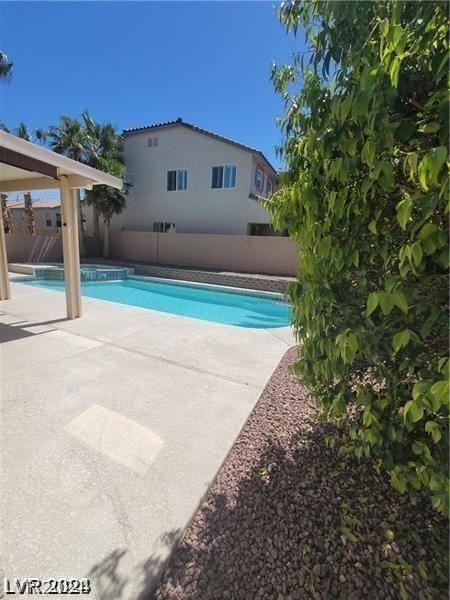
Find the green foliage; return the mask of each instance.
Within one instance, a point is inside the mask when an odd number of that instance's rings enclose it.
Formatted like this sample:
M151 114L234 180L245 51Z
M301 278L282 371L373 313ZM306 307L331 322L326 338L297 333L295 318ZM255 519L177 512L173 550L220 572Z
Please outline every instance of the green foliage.
M7 82L11 79L13 71L13 64L8 58L7 54L1 51L0 52L0 79Z
M32 137L30 132L27 126L24 122L20 121L16 131L17 138L18 137L27 141L32 141Z
M449 123L447 80L449 55L447 2L385 2L313 0L299 3L283 3L279 18L289 32L304 29L310 52L295 56L293 64L274 67L272 76L275 88L285 99L285 116L281 121L284 139L281 151L287 166L280 189L268 204L277 228L287 228L299 247L299 281L290 289L294 324L301 346L301 359L295 369L330 418L334 418L348 431L348 450L360 457L373 457L379 467L386 468L397 491L426 489L437 511L448 511L448 438L449 392L447 271L449 263L448 232L448 149Z
M82 162L86 162L85 156L86 152L86 132L80 120L62 114L58 124L49 126L48 130L43 130L39 132L39 138L49 143L50 147L53 151L67 156L72 159Z
M100 170L116 176L122 179L126 179L126 171L123 153L123 139L110 122L105 124L95 121L88 111L84 111L80 119L62 115L57 125L50 125L47 130L41 130L36 134L39 139L48 143L53 151L60 153ZM130 186L125 180L124 192L105 186L97 186L86 192L85 197L88 204L94 206L103 217L104 221L109 224L114 214L118 214L123 211L126 206L126 194Z
M93 167L118 177L125 181L123 192L107 186L94 186L92 190L86 192L85 198L88 204L94 206L103 217L105 223L109 224L114 214L120 214L126 207L126 200L125 196L128 192L130 185L126 180L126 170L123 152L123 139L111 123L102 124L95 121L86 110L82 116L82 122L84 137L84 152L87 164Z

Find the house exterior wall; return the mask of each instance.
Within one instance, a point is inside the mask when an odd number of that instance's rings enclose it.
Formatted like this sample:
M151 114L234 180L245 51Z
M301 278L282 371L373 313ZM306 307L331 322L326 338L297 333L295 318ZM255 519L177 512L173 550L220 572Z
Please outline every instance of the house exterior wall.
M61 206L52 208L34 207L33 210L35 222L36 233L44 235L61 232L61 227L56 227L57 219L57 214L62 215ZM22 207L11 207L10 210L12 215L15 233L26 233L27 231L25 212ZM94 220L93 209L85 204L83 207L84 227L86 236L92 236L94 232ZM51 227L47 226L46 220L51 219Z
M180 126L149 130L129 135L125 138L125 157L132 185L127 201L127 209L120 215L114 216L111 225L112 229L122 229L152 231L154 222L176 222L176 233L248 234L248 223L270 223L269 215L257 200L249 198L254 178L255 160L251 152ZM232 189L211 189L212 166L236 164L236 187ZM188 169L187 190L167 191L167 170ZM148 138L158 138L158 146L148 147Z
M33 212L36 230L40 232L53 233L61 230L56 227L56 217L57 213L61 213L61 207L56 207L54 208L33 208ZM10 209L12 216L15 233L26 232L27 226L26 218L24 209L20 207L14 207ZM51 220L51 225L49 228L46 223L47 219Z

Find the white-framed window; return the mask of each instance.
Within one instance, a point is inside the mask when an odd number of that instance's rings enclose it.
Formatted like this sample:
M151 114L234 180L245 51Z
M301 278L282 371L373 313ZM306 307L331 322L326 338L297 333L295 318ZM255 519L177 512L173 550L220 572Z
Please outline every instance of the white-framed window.
M171 170L167 171L167 191L178 191L187 189L187 179L188 173L187 169L180 169L176 170Z
M158 138L156 137L152 137L154 138L148 138L147 143L148 147L154 147L158 146Z
M174 222L167 222L163 221L165 222L153 222L153 232L162 233L175 233L176 227L176 223Z
M228 189L236 187L236 175L237 169L236 165L221 165L212 167L211 188L214 189L228 188Z
M271 179L269 178L267 178L266 185L266 195L269 196L273 191L273 183Z
M264 181L264 175L263 171L259 168L257 167L255 171L255 179L254 181L256 190L261 193L263 191Z
M180 190L186 190L187 188L187 175L188 173L186 169L182 169L177 171L177 189Z
M46 227L52 227L52 223L51 218L46 218Z

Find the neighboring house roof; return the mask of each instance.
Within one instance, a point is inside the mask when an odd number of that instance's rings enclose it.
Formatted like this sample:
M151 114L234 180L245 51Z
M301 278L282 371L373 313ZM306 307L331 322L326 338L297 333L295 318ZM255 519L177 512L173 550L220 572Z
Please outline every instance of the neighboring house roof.
M276 170L260 150L209 131L189 123L185 122L180 117L176 120L134 128L123 130L123 137L156 129L178 126L182 126L184 127L226 143L230 144L241 149L252 152L262 158L272 171L277 174Z
M61 204L60 199L36 199L32 201L32 205L33 209L48 209L59 208ZM7 200L6 204L8 208L13 209L17 208L18 209L24 209L24 200Z

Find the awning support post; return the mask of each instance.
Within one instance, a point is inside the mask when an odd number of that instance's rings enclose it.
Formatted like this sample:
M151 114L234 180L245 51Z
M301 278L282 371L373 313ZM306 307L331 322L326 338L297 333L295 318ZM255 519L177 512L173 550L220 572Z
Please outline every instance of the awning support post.
M67 176L60 176L60 190L62 217L62 232L63 252L66 292L67 319L74 319L81 316L81 293L80 270L79 245L78 238L78 201L75 189L70 189Z
M11 298L9 279L8 272L8 266L6 244L3 219L1 212L0 213L0 300L6 300Z

